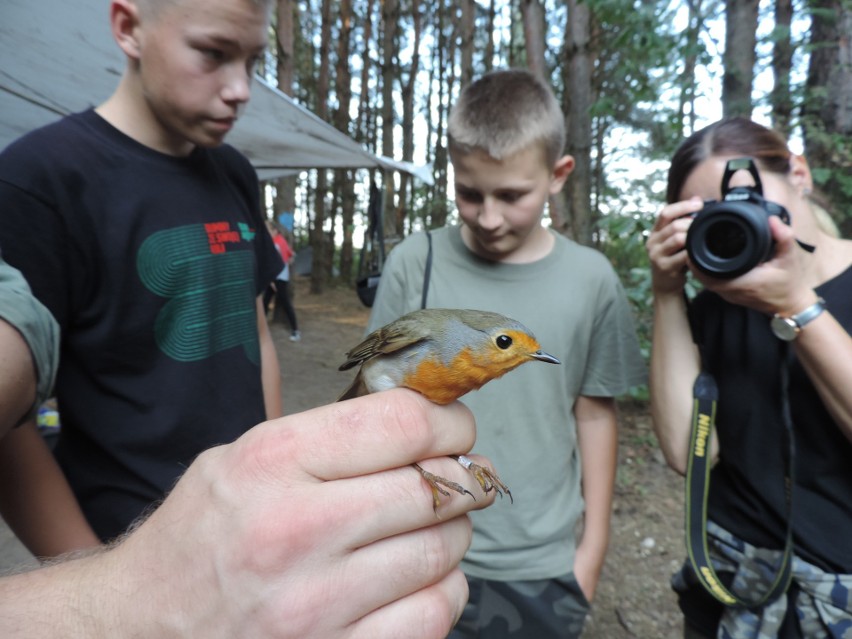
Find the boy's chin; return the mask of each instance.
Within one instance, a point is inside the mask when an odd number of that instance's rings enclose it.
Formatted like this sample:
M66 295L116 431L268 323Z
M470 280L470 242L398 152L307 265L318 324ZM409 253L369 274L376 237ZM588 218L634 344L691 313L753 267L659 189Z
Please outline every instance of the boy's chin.
M499 261L511 256L516 251L518 247L517 243L505 238L492 242L484 241L474 238L470 247L473 252L480 257L493 261Z
M216 148L224 143L225 139L225 135L216 136L208 135L198 136L192 141L195 146L208 149Z
M462 228L462 237L463 241L469 250L479 257L493 261L497 261L512 253L516 247L513 238L505 236L492 240L486 237L483 237L474 232L466 223Z
M205 126L200 126L186 132L186 136L190 142L196 146L204 148L214 148L219 146L224 143L226 138L232 127L209 125Z

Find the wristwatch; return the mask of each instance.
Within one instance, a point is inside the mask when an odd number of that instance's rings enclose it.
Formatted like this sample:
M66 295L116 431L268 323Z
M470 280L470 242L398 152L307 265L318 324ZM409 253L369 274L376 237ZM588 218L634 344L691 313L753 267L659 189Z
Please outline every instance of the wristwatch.
M818 298L816 302L799 313L789 317L783 317L777 314L772 319L770 323L771 330L776 337L784 341L791 341L795 340L801 330L810 322L818 317L826 309L825 302L822 298Z

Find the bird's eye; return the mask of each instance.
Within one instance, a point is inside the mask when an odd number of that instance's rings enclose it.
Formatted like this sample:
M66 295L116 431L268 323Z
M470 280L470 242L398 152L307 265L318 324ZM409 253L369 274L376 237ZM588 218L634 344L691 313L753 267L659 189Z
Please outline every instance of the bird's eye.
M511 346L513 342L512 338L506 335L499 335L496 339L496 343L499 348L503 350L507 349Z

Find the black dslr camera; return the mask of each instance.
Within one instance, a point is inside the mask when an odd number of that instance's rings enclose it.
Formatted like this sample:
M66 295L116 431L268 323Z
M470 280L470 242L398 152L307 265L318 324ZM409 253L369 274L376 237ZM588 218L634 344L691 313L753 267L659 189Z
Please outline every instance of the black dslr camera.
M758 264L771 258L774 250L774 243L768 222L769 216L776 216L789 225L791 216L783 206L764 200L761 180L753 160L749 158L740 158L728 161L722 180L722 201L706 201L703 208L697 212L687 234L686 249L693 264L702 272L715 278L731 279L749 271ZM740 170L748 170L754 179L755 186L729 188L729 182L733 174Z

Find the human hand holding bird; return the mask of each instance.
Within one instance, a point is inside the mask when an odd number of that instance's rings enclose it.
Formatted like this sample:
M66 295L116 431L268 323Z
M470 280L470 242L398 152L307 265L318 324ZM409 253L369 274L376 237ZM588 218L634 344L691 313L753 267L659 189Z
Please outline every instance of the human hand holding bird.
M360 344L348 352L346 361L339 367L341 371L360 365L360 369L348 389L340 396L339 401L398 387L408 388L419 392L437 404L449 404L469 392L529 361L537 361L560 364L558 359L542 351L538 342L529 330L520 323L497 313L474 310L444 309L422 309L408 314L374 331ZM474 463L462 455L455 458L472 473L486 494L493 489L511 496L511 492L492 470ZM433 505L436 511L440 503L440 495L450 496L443 486L462 494L472 494L459 484L428 472L417 464L413 464L430 485L433 495Z

